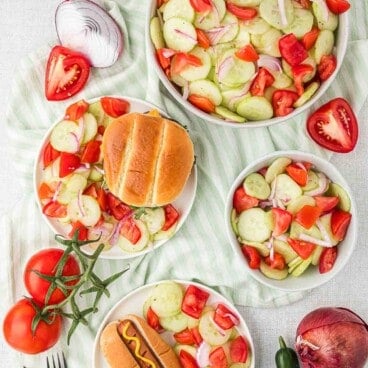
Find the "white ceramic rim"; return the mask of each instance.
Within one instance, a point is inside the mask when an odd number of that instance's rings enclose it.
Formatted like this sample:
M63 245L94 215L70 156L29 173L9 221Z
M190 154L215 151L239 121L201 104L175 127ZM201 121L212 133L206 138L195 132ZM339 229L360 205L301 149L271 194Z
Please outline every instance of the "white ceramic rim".
M348 11L339 15L339 25L337 30L337 34L335 46L337 61L337 66L333 74L324 82L321 85L311 99L288 115L260 121L243 123L229 122L206 113L196 107L186 100L183 99L180 93L168 79L164 72L161 68L155 56L155 49L150 37L150 21L156 9L156 1L152 0L148 9L146 17L146 23L145 36L146 48L148 51L148 57L161 81L173 97L185 108L207 122L226 127L239 128L257 128L270 126L292 119L309 108L320 99L333 82L342 64L346 52L349 34L349 18Z
M243 169L234 181L227 195L225 210L225 221L228 238L236 256L241 258L245 271L255 278L256 280L269 287L285 291L298 291L309 290L320 286L331 280L334 277L346 266L354 250L356 243L358 228L357 213L355 201L352 195L351 188L335 166L326 160L313 154L301 151L291 150L285 151L276 151L266 155L251 163ZM306 273L298 277L289 276L283 280L274 280L266 277L258 270L254 270L250 269L246 260L242 253L237 239L232 229L231 222L231 215L233 196L236 189L243 181L246 176L251 173L256 171L270 163L278 157L288 157L294 160L296 159L311 162L319 169L320 166L327 167L329 172L325 170L320 171L324 173L334 182L341 185L345 189L351 200L351 207L350 211L352 217L345 239L339 243L338 247L347 247L345 257L341 257L340 253L332 270L324 274L319 274L318 269L315 267L306 271ZM305 275L314 274L318 275L315 281L306 282Z
M147 247L142 251L134 253L128 253L119 249L121 254L112 254L111 250L103 251L98 258L103 259L130 259L142 256L158 248L173 238L183 225L191 210L196 196L197 184L197 166L194 164L190 175L181 195L173 202L174 206L176 202L181 201L186 191L190 192L189 197L185 199L185 213L182 213L173 236L167 239L160 240L153 243L153 246ZM49 139L51 133L55 126L63 118L61 117L54 122L46 132L38 149L33 169L33 187L37 204L40 210L42 216L51 230L56 234L60 233L53 224L54 220L43 214L41 202L38 195L38 188L40 183L41 173L40 163L42 160L43 151L45 144ZM93 103L104 97L111 97L124 99L131 102L147 106L147 109L156 109L164 116L169 116L166 112L153 104L137 98L127 96L111 95L104 95L88 100L88 103ZM87 247L82 248L87 254L91 254L94 251ZM68 234L60 234L64 236Z
M124 309L124 304L130 299L142 293L148 294L151 288L155 287L156 285L170 281L173 281L180 284L185 287L190 285L194 285L208 292L210 295L208 303L221 302L230 308L231 311L235 313L240 322L239 327L240 333L246 337L248 343L249 343L252 354L252 361L249 368L255 368L256 355L253 340L247 324L242 316L231 302L218 292L203 284L196 282L175 279L171 280L164 280L140 286L129 293L117 302L106 315L101 323L96 335L93 348L93 368L108 368L107 364L103 366L97 365L97 360L101 355L99 347L99 340L103 329L106 325L108 323L119 318L120 317L114 315L119 313L121 319L126 314L131 313L139 315L137 316L142 316L143 305L139 305L141 311L137 312L130 311L120 313L120 309Z

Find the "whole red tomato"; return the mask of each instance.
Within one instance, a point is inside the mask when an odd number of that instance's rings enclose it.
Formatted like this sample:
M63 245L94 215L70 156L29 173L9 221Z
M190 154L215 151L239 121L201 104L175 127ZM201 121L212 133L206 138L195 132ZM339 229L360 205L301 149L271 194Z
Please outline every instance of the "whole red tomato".
M35 271L50 276L54 276L56 271L56 266L60 259L64 253L63 249L52 248L48 248L35 253L28 261L25 268L24 277L24 281L26 288L31 296L38 302L42 304L46 304L45 301L46 296L51 283L37 275ZM80 268L78 263L72 255L69 255L63 269L62 276L74 276L80 274ZM53 304L57 304L64 300L67 296L57 287L52 293L47 303L48 305ZM74 280L67 283L67 285L77 284L78 280Z
M25 298L20 300L10 309L5 317L3 324L3 332L5 339L10 346L19 351L28 354L36 354L51 348L58 340L60 336L62 328L62 320L61 316L51 312L47 317L47 323L45 320L41 320L37 326L34 335L31 328L33 319L37 313L37 312L32 302L36 302Z

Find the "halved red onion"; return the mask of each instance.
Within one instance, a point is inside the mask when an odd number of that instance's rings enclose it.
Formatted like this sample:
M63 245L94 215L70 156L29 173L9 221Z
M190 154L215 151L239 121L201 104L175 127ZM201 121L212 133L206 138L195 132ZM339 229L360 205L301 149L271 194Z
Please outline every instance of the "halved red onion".
M113 65L120 55L123 49L123 38L121 30L113 18L109 15L107 11L90 0L64 0L57 8L55 16L55 22L56 30L60 43L64 46L80 52L88 58L92 66L97 67L107 67Z
M206 31L206 34L209 40L210 40L210 44L213 45L217 44L224 35L228 32L232 25L233 24L227 24L227 25L216 27Z
M298 238L299 239L308 242L325 247L333 247L333 244L330 242L313 237L307 234L301 233Z
M316 3L319 7L321 10L322 16L322 20L326 22L328 21L329 17L329 10L327 4L325 0L311 0L311 1Z
M319 173L317 174L319 179L318 182L318 187L315 189L309 191L305 191L304 194L310 196L317 196L323 194L328 188L329 183L329 179L322 173Z
M260 67L264 67L272 71L282 71L282 68L280 60L278 58L268 55L264 54L260 54L259 57L259 59L257 61L257 66Z
M196 352L196 361L198 364L200 368L204 368L210 366L209 355L212 348L210 345L203 341L198 348Z
M280 15L281 23L282 26L285 27L288 25L287 14L286 16L285 5L285 1L283 0L278 0L278 6Z

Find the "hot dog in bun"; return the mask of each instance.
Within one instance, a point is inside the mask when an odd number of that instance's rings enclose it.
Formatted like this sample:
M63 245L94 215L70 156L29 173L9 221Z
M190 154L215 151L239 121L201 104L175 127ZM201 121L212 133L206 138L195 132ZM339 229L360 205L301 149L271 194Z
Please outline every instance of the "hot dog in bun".
M167 344L155 330L150 327L144 319L134 315L127 315L121 320L112 322L107 325L102 332L100 339L100 347L103 354L108 363L111 368L179 368L181 367L175 354L171 347Z

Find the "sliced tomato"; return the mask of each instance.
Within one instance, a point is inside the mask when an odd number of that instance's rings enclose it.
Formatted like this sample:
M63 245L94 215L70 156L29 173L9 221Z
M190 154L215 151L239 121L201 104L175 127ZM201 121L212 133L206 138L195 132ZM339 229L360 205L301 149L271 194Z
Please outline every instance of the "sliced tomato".
M102 97L100 100L102 108L106 114L114 118L116 118L129 112L130 108L130 103L127 101L121 98L107 97Z
M301 41L303 45L306 50L310 50L314 45L317 39L320 32L320 31L317 27L313 27L312 29L303 36Z
M126 216L130 215L132 212L131 208L127 205L125 204L112 194L112 193L108 192L107 195L107 206L109 210L109 211L114 218L119 221L123 219Z
M179 214L175 208L170 204L165 206L164 205L165 218L165 222L162 228L163 231L165 231L169 229L177 222L179 218Z
M311 7L311 0L296 0L303 8L308 9Z
M242 60L250 62L254 62L258 60L259 58L259 56L252 44L248 44L243 47L235 52L236 57L237 57Z
M291 178L298 184L301 186L305 186L307 184L308 178L308 174L307 170L295 164L290 164L290 165L286 167L286 171Z
M66 110L65 117L65 119L69 120L73 120L75 121L82 117L84 113L88 110L89 106L88 102L84 100L80 100L73 104L68 106Z
M227 330L239 324L239 320L237 316L223 304L219 303L216 308L215 310L214 317L214 321L221 329L226 330Z
M261 261L261 257L257 249L249 245L242 245L241 248L243 254L247 261L250 268L253 269L259 269L260 267Z
M176 53L172 60L172 73L175 74L179 74L188 67L191 66L200 66L202 65L202 61L197 56L183 52L179 52L177 53Z
M190 94L187 100L199 109L205 112L210 113L214 112L215 110L215 106L213 102L207 98L206 97L195 94Z
M182 367L183 368L199 368L199 366L195 358L189 353L183 349L181 349L179 353L179 360Z
M286 210L284 210L280 208L272 208L272 213L274 225L274 228L272 233L274 237L280 236L280 235L285 233L288 229L292 220L292 214Z
M295 221L299 223L302 226L307 229L309 229L314 225L321 214L321 212L320 208L316 206L304 205L295 215Z
M319 261L319 271L321 274L329 272L333 267L337 258L337 247L336 246L329 248L325 248L322 252Z
M338 209L337 209L332 212L331 219L331 227L332 233L336 239L340 240L340 241L344 239L349 225L352 217L351 213Z
M305 78L311 75L314 71L314 69L312 65L306 64L300 64L292 67L292 72L296 89L299 96L303 94L304 92L304 82Z
M141 231L132 217L130 217L124 220L120 230L120 234L127 239L133 244L137 243L141 237Z
M106 129L105 126L101 125L99 125L97 130L98 134L103 135Z
M323 196L315 196L314 198L317 207L320 208L321 212L328 212L335 208L339 202L339 197L331 196L333 197Z
M83 152L81 156L81 162L84 163L94 163L99 161L100 155L100 147L102 142L100 141L95 140L93 141L89 141L84 148Z
M182 331L176 333L175 332L173 336L177 343L181 344L190 345L194 345L196 342L194 338L194 336L191 330L192 329L187 328Z
M280 38L279 43L279 48L281 55L291 67L298 65L302 62L308 57L308 53L304 46L297 38L293 33L289 33L291 34L287 34Z
M76 170L76 169L80 167L80 157L74 154L65 152L61 152L60 157L59 177L62 178L68 175Z
M103 188L98 188L97 191L97 196L96 198L102 211L107 212L109 208L108 204L107 195L107 194Z
M232 362L237 363L244 363L247 361L248 355L248 345L246 340L245 340L243 336L238 336L230 342L230 357Z
M329 55L323 55L317 67L318 74L321 81L324 81L328 79L334 72L337 66L337 61L336 57L333 54Z
M203 339L199 331L199 327L197 326L195 327L190 329L193 335L194 340L194 344L197 346L200 346L203 341Z
M223 347L219 346L214 349L210 352L209 357L210 367L213 368L227 368L228 366L227 362L227 358L224 350Z
M38 194L40 199L42 200L47 199L51 199L53 196L55 192L47 183L43 182L42 182L38 189Z
M84 55L67 48L60 46L55 46L51 51L47 62L45 82L45 92L47 100L64 100L78 93L84 86L88 80L90 69L90 64Z
M241 7L234 4L230 2L226 2L226 6L227 10L238 18L244 20L250 20L257 16L258 13L256 8L250 7Z
M159 63L163 70L165 70L170 67L171 63L171 57L175 54L174 50L172 54L167 52L168 49L162 48L156 50L156 56ZM171 56L168 56L169 55Z
M207 49L209 48L211 44L209 39L206 34L203 30L197 28L196 30L197 36L198 46L205 48L203 49Z
M210 12L212 9L212 2L209 0L190 0L190 3L193 9L197 12L201 13L206 12Z
M264 262L270 267L274 269L282 270L285 268L286 264L284 257L280 254L276 252L274 252L273 257L269 256L265 257Z
M307 128L308 132L314 141L323 147L336 152L344 153L352 151L357 143L358 135L358 128L357 119L349 103L344 98L335 98L322 106L310 116L307 121Z
M307 259L311 255L314 250L316 246L315 244L308 242L296 239L288 238L288 243L299 256L303 259Z
M159 317L157 315L152 309L150 306L147 311L147 315L146 317L148 325L158 332L162 331L162 328L159 321Z
M261 67L258 71L257 75L253 81L250 87L250 93L254 96L263 96L264 92L267 87L271 86L275 79L274 78L272 74L265 68Z
M297 100L300 96L295 92L289 90L285 90L279 89L274 92L272 96L272 103L275 116L279 117L280 116L285 116L291 113L294 109L293 105Z
M84 189L83 194L88 195L94 198L97 198L97 187L96 183L93 183Z
M52 163L60 156L60 152L53 148L50 142L48 142L45 147L43 151L43 162L44 168L48 166Z
M185 292L184 297L182 303L181 310L188 315L194 318L198 319L200 316L207 301L209 297L209 293L201 289L194 285L189 285Z
M78 236L78 240L83 241L87 240L88 238L88 230L81 222L77 221L73 223L72 224L72 228L68 235L71 238L73 238L76 231L79 231Z
M60 204L59 202L55 201L51 201L43 207L43 213L48 216L51 217L62 218L67 216L67 209L66 205Z
M327 5L330 11L336 14L340 14L347 11L350 7L350 3L346 0L326 0Z
M247 195L245 191L243 186L240 186L235 192L233 198L233 206L238 214L247 209L255 207L258 205L259 201L257 198Z

